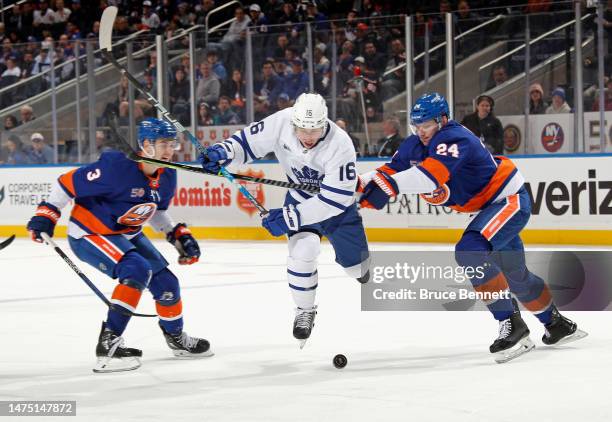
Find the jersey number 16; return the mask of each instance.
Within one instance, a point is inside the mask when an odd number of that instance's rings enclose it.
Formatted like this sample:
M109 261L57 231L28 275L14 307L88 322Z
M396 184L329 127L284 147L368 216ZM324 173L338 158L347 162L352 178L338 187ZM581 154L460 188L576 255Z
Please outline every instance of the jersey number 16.
M355 180L356 176L355 163L353 162L349 162L344 166L340 166L339 171L339 179L340 181L349 180Z

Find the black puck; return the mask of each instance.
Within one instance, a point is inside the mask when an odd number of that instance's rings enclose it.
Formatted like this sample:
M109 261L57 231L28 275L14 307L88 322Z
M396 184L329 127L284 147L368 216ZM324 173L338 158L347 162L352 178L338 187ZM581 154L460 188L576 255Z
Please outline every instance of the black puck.
M336 368L340 369L345 367L347 363L347 359L345 355L341 354L338 354L334 356L333 360L333 364Z

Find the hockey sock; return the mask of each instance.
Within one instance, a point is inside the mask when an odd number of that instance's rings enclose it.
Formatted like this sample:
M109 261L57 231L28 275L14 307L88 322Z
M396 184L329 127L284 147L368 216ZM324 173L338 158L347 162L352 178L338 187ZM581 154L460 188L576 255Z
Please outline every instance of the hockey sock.
M159 316L160 325L162 326L165 331L171 334L178 334L182 332L183 328L182 305L182 300L180 299L174 304L163 303L159 301L156 302L156 309Z
M111 299L112 303L129 311L135 312L142 293L139 289L125 284L118 284L114 290ZM112 309L109 309L107 317L107 327L120 336L124 331L130 319L130 316L122 314Z

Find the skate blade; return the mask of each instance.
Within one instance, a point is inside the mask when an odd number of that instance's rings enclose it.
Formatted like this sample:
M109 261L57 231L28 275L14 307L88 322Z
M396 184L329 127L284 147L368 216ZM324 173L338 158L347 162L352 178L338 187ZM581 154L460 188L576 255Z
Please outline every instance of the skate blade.
M94 373L107 373L128 371L137 369L141 366L141 362L139 358L135 357L117 358L103 357L99 357L93 370Z
M298 343L300 350L303 349L307 341L307 339L300 339L302 340L298 340Z
M201 353L191 353L187 351L183 350L172 350L173 353L175 357L181 358L194 359L214 356L214 352L210 349L206 351Z
M551 347L563 345L582 339L588 336L588 333L579 329L577 329L574 333L570 335L563 338L556 343L547 345Z
M504 350L496 353L495 362L500 364L505 363L518 357L534 349L535 345L531 339L527 336L520 340L513 348Z

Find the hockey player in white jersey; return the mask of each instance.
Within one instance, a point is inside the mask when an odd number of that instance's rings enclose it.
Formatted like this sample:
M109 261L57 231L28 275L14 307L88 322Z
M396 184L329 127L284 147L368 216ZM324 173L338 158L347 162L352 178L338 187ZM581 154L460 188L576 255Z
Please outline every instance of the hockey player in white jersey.
M315 294L318 282L317 260L320 250L320 238L326 235L335 250L336 260L345 270L348 275L363 283L368 281L369 252L361 217L355 204L354 195L357 180L355 151L349 135L328 118L326 102L319 94L308 93L298 96L294 106L280 111L235 133L231 138L207 148L206 154L199 157L205 170L217 173L221 166L244 165L273 151L291 182L313 185L321 189L317 195L298 190L289 190L282 208L271 209L269 214L263 218L262 225L274 236L287 235L289 252L287 260L287 274L290 290L297 308L292 333L302 346L311 333L316 313Z

